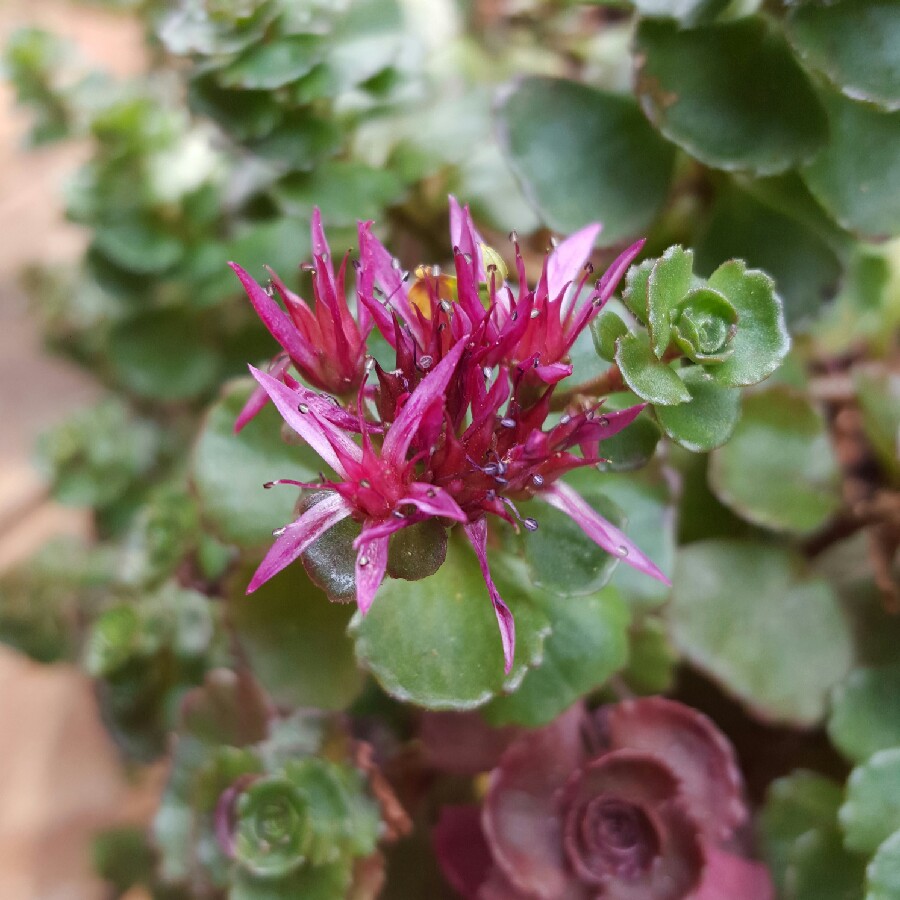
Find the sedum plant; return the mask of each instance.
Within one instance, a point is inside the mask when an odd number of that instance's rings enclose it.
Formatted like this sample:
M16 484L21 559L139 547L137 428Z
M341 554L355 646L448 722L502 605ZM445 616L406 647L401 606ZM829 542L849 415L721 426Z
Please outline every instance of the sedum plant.
M49 346L95 375L108 396L43 437L36 454L58 500L93 509L93 541L52 544L26 566L0 576L0 639L44 662L77 661L91 676L106 727L131 766L167 758L169 775L152 823L98 835L94 862L115 896L257 900L469 897L510 900L594 897L682 900L883 900L898 896L898 608L897 326L900 321L896 5L882 0L770 2L440 2L151 0L125 4L147 27L149 72L125 84L87 69L51 35L31 29L13 36L4 63L20 99L36 113L31 142L86 138L90 156L67 190L67 215L87 229L88 250L76 267L32 267L23 279Z

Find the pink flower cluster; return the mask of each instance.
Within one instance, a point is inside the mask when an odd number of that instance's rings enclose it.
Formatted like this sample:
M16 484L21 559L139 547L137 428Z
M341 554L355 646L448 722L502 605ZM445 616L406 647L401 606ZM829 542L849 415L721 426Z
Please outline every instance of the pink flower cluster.
M598 281L591 283L589 257L600 225L588 226L561 243L546 259L536 288L528 287L523 259L516 241L517 284L511 285L472 222L468 210L450 198L454 275L420 267L412 280L371 232L371 222L360 223L354 316L345 291L346 257L336 273L318 213L312 222L314 304L312 308L273 275L268 291L232 263L259 317L284 350L268 373L250 368L260 386L235 424L240 429L270 398L286 421L330 467L332 474L313 484L286 479L277 482L332 492L282 530L248 586L251 592L293 561L334 524L350 516L363 527L356 543L356 598L360 611L367 612L386 573L390 535L429 518L461 525L478 558L500 628L506 671L512 666L515 637L513 618L491 579L487 556L487 515L533 530L539 522L520 517L514 502L535 497L569 514L600 547L663 582L667 578L623 532L604 519L560 478L569 471L601 462L600 443L632 423L643 406L603 414L597 403L566 410L560 418L551 418L551 400L559 383L573 371L567 357L575 341L607 301L644 242L630 246ZM366 340L375 327L397 354L395 368L386 371L367 355ZM288 374L292 364L306 385Z

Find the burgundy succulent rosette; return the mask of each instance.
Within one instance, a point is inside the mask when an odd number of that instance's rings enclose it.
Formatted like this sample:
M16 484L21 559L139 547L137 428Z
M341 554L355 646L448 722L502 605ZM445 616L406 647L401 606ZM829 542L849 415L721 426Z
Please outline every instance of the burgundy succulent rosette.
M739 771L731 745L706 716L690 708L664 698L644 698L611 705L592 713L577 705L544 729L522 734L508 747L491 774L483 807L445 807L434 834L438 858L449 881L462 895L473 900L771 900L774 894L766 867L742 856L737 831L748 819Z

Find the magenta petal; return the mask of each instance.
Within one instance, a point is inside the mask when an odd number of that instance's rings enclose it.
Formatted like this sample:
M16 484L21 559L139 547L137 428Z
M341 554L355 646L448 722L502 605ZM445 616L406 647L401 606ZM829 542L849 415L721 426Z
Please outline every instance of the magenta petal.
M254 377L266 391L284 419L319 455L329 465L342 476L346 475L344 463L346 459L361 461L362 451L347 434L341 431L325 419L318 416L313 408L309 407L305 414L299 410L301 399L299 394L275 379L251 366L249 368Z
M304 341L288 316L257 282L240 266L232 261L229 265L237 275L260 319L273 336L294 361L311 369L316 369L316 359L313 351Z
M309 508L295 521L287 526L271 547L250 581L246 593L251 593L295 560L316 540L327 530L350 514L350 507L344 499L337 494L332 494Z
M235 421L233 428L235 434L239 433L246 425L250 421L258 414L268 401L268 396L264 388L257 386L248 399ZM275 378L280 378L290 366L291 361L287 356L278 358L270 365L269 374Z
M617 257L600 278L598 285L599 297L601 304L606 302L615 290L619 282L642 249L645 243L645 239L641 239L631 245Z
M355 572L356 576L356 587L357 605L363 616L367 613L384 578L388 557L389 536L371 538L364 527L359 546Z
M486 879L492 866L491 854L481 828L481 808L475 805L451 806L442 807L439 819L432 833L435 854L445 877L452 887L468 900L477 900L479 888Z
M573 368L571 365L560 363L553 363L553 364L537 367L533 370L535 375L545 384L552 385L557 383L568 377L572 374Z
M459 248L462 253L470 255L477 263L477 270L476 274L479 281L486 281L486 275L480 247L485 241L474 226L467 206L461 208L454 195L449 195L450 219L450 228L452 245Z
M700 887L693 896L692 900L761 900L774 900L775 893L769 871L763 864L742 858L708 846L706 852L707 861L704 877Z
M573 489L562 483L556 483L536 495L546 502L570 516L595 543L612 555L620 557L632 567L659 580L667 585L671 585L670 581L648 557L621 531L601 516Z
M594 243L602 228L601 224L596 223L584 227L560 243L550 255L547 261L547 279L549 299L555 300L568 284L578 277L593 248Z
M382 454L384 459L396 465L401 465L405 462L406 454L423 416L435 401L442 399L462 354L465 345L464 341L458 341L431 372L422 380L407 400L392 426L388 430L383 443Z
M513 615L500 596L491 576L488 564L486 543L487 537L487 520L483 517L475 522L464 526L464 530L475 551L489 594L499 626L504 656L504 671L506 675L510 672L514 658L515 646L515 627Z
M460 522L467 522L467 516L448 492L439 487L427 483L415 482L408 486L406 496L400 500L398 505L409 504L416 506L420 511L429 515L450 519Z

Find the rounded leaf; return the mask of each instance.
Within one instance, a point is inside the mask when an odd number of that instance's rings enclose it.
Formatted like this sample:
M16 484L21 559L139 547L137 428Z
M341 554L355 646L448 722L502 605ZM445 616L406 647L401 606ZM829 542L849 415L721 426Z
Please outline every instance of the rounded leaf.
M847 783L846 799L839 812L839 820L844 833L844 843L849 850L865 854L872 854L884 840L900 828L900 746L878 752L864 764L859 766L852 771Z
M400 700L433 709L470 709L483 704L503 689L513 690L522 679L528 667L539 663L548 629L546 618L521 588L503 578L495 578L498 590L516 619L516 654L510 676L504 677L504 661L499 630L488 592L473 552L452 539L445 564L431 577L416 581L386 579L365 618L357 612L351 624L358 660L372 672L386 692Z
M900 745L900 664L856 669L836 689L832 698L832 710L828 725L829 737L838 749L851 760L862 762L878 751Z
M795 175L788 186L782 177L764 180L775 196L771 198L752 194L733 185L719 190L709 219L696 247L698 270L707 274L731 258L744 258L750 266L764 270L774 278L778 295L783 298L787 322L795 323L815 315L837 291L843 271L843 264L831 232L836 227L827 223L825 213L808 194L802 183ZM808 216L801 210L780 208L789 189L806 192L804 206L813 206Z
M521 684L514 693L496 698L483 709L483 716L493 724L500 725L513 723L533 727L545 724L567 709L582 696L600 687L626 663L628 648L627 631L630 620L629 609L615 589L608 587L591 596L561 599L544 594L541 608L548 616L551 631L544 644L544 657L540 666L527 672Z
M265 491L264 484L280 477L289 477L301 480L315 480L322 463L310 448L288 445L281 438L281 418L270 403L236 435L233 430L235 420L253 390L248 379L226 386L223 396L209 409L194 450L192 473L203 516L211 529L222 538L245 547L263 548L271 541L273 530L293 520L297 491L287 486Z
M865 900L896 900L900 894L898 887L900 883L900 828L880 846L866 869L866 893Z
M778 531L806 534L821 528L840 506L839 472L822 418L814 407L803 397L784 387L777 387L744 398L742 416L729 442L712 453L710 460L709 483L717 498L747 520Z
M218 71L217 80L223 87L230 88L262 90L272 90L290 83L311 71L323 56L323 43L320 37L308 33L278 37L271 41L253 45L233 62Z
M617 313L611 310L605 310L594 321L590 326L596 352L602 358L608 361L613 361L615 357L617 339L628 333L629 329L625 323Z
M830 690L847 674L853 653L848 624L828 582L802 577L802 560L789 551L770 544L713 540L696 542L680 549L676 562L673 593L668 612L674 640L690 662L710 675L763 719L805 726L816 724L824 715Z
M792 7L788 19L788 37L807 65L825 75L830 82L850 98L871 102L888 109L900 109L900 6L893 0L839 0L829 3L801 3Z
M521 81L506 95L498 111L503 148L525 192L551 227L569 233L602 216L603 228L599 241L608 246L648 228L666 199L675 151L652 130L631 98L599 91L571 81L532 76Z
M872 239L887 238L900 232L900 112L884 112L866 103L855 102L833 91L822 91L822 99L827 109L831 140L802 170L803 177L813 194L844 228Z
M208 391L220 377L220 361L217 352L198 335L199 325L197 321L173 311L158 311L144 314L121 322L110 332L107 353L115 376L127 390L141 397L162 401L178 401L193 398Z
M783 39L768 28L762 18L750 17L734 21L684 30L673 20L641 20L636 35L637 91L646 114L665 136L707 165L728 170L750 169L760 175L784 171L810 157L827 139L827 120L810 82Z
M685 354L694 362L703 363L722 362L733 353L732 340L736 329L737 313L727 299L719 292L706 288L697 288L686 295L675 314L674 329L674 339Z
M709 368L717 383L730 387L754 384L763 380L779 366L790 348L790 338L785 324L782 302L775 292L773 280L763 272L747 268L743 261L733 260L723 264L709 277L708 286L724 295L738 314L737 329L731 344L732 353L724 362Z
M656 260L651 270L647 285L648 321L653 351L657 358L662 358L669 345L672 334L671 324L676 308L691 288L693 263L693 252L677 245L667 249L661 258Z
M616 362L628 387L641 398L655 405L671 406L690 402L692 394L672 366L659 360L654 354L648 336L642 332L638 334L625 334L617 340Z
M302 565L292 564L247 597L244 592L252 574L252 568L246 567L235 572L228 601L229 617L239 646L256 677L277 704L290 707L318 707L324 709L343 709L354 699L362 687L362 676L356 667L352 644L345 634L352 612L352 607L330 602L310 581Z
M665 433L680 445L693 452L707 452L725 443L734 431L740 416L740 391L734 388L720 386L702 367L694 366L681 370L681 379L690 394L690 402L675 406L654 406L655 413Z

